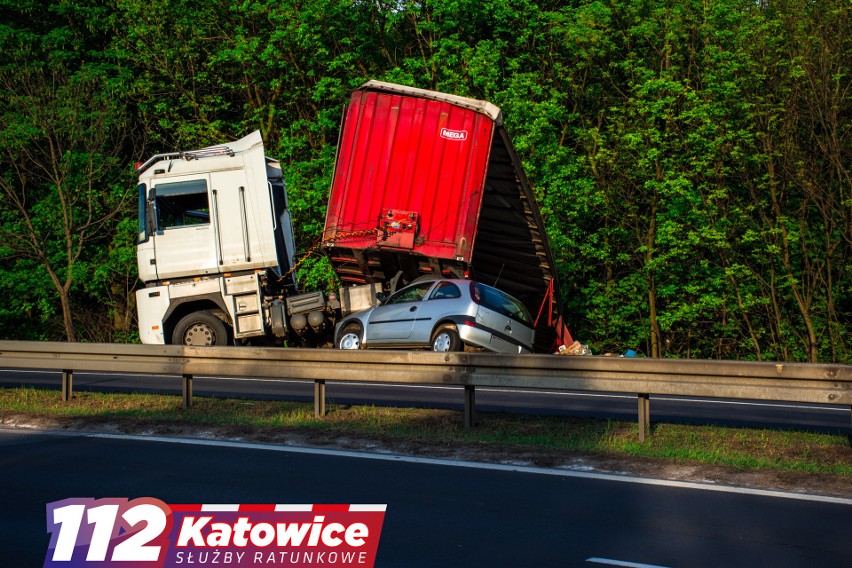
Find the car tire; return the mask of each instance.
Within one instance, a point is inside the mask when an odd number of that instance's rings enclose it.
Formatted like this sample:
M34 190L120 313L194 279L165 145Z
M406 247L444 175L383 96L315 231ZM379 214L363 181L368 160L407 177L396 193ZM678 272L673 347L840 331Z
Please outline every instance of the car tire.
M435 352L454 352L463 350L463 345L458 332L455 326L446 324L438 327L433 333L431 341L431 350Z
M336 345L338 349L349 350L362 349L362 331L360 326L356 324L349 324L340 332Z
M199 311L187 315L180 319L174 329L172 337L172 343L177 345L198 346L222 346L228 344L228 334L224 322L209 311Z

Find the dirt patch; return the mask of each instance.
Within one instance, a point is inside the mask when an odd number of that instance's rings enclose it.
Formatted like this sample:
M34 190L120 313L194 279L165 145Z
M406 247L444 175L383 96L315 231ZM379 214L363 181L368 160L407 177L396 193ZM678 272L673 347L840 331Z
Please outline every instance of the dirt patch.
M176 422L165 424L147 420L115 420L98 417L40 417L22 414L7 413L0 418L0 426L12 428L64 431L127 434L248 442L305 447L327 448L522 466L528 466L645 477L651 478L844 497L852 498L852 481L845 477L825 474L768 470L746 470L714 465L676 462L672 460L550 450L472 443L409 442L381 436L372 437L309 429L270 429L242 426L218 426Z

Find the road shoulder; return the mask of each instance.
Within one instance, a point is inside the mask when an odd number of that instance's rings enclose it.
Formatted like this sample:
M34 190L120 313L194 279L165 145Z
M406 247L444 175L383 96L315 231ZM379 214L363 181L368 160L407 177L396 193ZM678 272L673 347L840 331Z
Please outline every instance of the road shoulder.
M472 443L445 444L401 441L388 437L365 437L320 430L270 429L229 426L201 425L189 423L156 423L152 421L123 421L93 417L42 417L7 412L0 414L0 427L8 428L63 432L113 434L281 445L293 447L367 452L380 455L406 456L519 467L545 468L553 470L591 473L764 490L848 498L852 498L852 481L845 477L827 474L770 470L742 470L725 466L680 462L672 460L635 457L615 457L601 454L539 449L534 450Z

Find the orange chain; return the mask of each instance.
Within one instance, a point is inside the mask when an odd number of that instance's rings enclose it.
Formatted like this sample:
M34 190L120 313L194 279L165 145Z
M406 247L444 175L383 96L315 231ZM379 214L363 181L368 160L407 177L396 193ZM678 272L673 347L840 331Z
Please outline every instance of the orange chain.
M296 264L277 280L280 282L287 278L301 266L314 252L317 249L332 241L357 238L377 234L383 231L377 228L372 229L340 233L332 237L318 241L307 250L303 255L300 260L295 263Z

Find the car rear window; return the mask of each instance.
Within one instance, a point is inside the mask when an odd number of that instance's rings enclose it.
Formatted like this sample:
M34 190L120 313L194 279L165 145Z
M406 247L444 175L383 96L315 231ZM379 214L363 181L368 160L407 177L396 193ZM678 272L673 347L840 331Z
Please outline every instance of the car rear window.
M487 308L514 319L532 327L532 319L526 307L514 298L495 288L481 284L477 284L481 304Z

